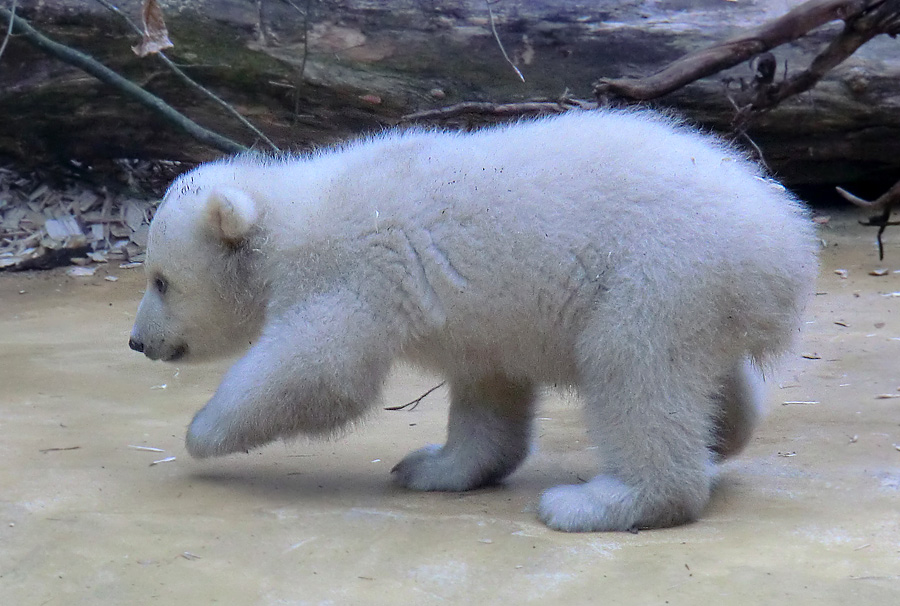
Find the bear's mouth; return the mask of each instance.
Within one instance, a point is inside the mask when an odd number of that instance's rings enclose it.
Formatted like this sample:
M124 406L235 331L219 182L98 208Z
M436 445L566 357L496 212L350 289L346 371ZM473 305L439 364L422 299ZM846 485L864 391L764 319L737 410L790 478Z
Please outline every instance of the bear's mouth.
M164 358L164 361L171 362L179 360L185 357L188 351L188 348L186 344L181 344L172 351L168 356Z

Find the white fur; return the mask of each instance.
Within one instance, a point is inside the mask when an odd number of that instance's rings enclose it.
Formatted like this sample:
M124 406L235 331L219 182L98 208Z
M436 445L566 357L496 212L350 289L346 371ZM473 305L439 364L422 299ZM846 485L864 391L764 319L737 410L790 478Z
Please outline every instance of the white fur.
M554 487L541 498L540 517L553 528L572 531L612 530L673 525L697 518L709 497L711 459L731 455L749 441L761 400L759 368L790 346L816 272L813 229L797 202L738 153L718 141L648 113L585 111L466 134L425 131L394 132L305 158L263 159L248 155L199 167L173 183L152 224L147 264L149 286L138 313L131 344L153 358L203 358L250 346L190 426L186 447L196 457L223 455L301 433L327 435L372 407L392 362L401 357L444 374L452 389L447 445L414 451L393 469L396 482L418 490L465 490L500 480L516 469L528 453L536 385L573 385L583 398L589 430L601 454L599 475L584 485ZM221 202L222 191L237 204L240 239L211 221L210 206ZM164 294L153 287L157 276L168 281Z

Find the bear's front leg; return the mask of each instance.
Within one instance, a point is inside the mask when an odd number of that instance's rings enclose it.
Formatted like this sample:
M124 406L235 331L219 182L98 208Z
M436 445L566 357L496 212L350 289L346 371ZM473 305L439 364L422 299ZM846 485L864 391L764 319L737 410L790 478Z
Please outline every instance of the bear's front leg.
M261 338L227 373L212 399L195 416L187 432L186 447L191 456L201 458L248 450L280 438L288 438L298 434L327 435L363 413L377 398L379 389L389 368L391 357L384 349L389 341L378 328L373 316L362 311L357 298L333 296L305 306L270 323Z
M411 489L430 491L461 491L475 488L499 481L514 471L526 457L530 446L530 430L534 395L532 386L514 383L501 376L476 380L450 380L451 398L447 440L444 446L431 445L411 453L393 468L392 473L396 482Z

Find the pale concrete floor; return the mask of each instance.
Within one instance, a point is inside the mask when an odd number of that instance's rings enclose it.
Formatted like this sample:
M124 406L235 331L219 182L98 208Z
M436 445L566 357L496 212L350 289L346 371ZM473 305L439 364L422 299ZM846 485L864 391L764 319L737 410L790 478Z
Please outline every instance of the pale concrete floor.
M900 273L874 278L866 273L877 266L900 270L900 230L888 231L887 260L880 264L872 246L873 232L857 226L849 215L822 230L827 246L818 294L809 313L801 351L821 358L790 357L771 393L771 414L747 453L725 466L710 508L699 522L682 528L627 534L606 533L569 535L548 530L536 520L534 508L541 489L591 475L592 457L576 404L550 394L541 411L537 452L504 486L465 494L419 494L392 487L387 472L408 450L443 439L447 393L441 389L412 411L383 412L338 441L323 443L301 441L213 461L191 461L182 448L183 428L215 388L224 366L182 367L153 363L126 349L128 332L143 285L140 271L110 268L89 279L70 279L60 271L0 278L0 605L154 604L588 604L900 604L900 399L876 399L879 394L900 395L900 300L882 294L900 290ZM412 400L438 381L401 368L387 387L386 404ZM159 448L165 452L138 451L129 445ZM850 270L846 280L833 273L836 267ZM105 273L121 276L117 283L103 281ZM150 462L171 456L176 460L151 466ZM818 403L782 405L786 400Z

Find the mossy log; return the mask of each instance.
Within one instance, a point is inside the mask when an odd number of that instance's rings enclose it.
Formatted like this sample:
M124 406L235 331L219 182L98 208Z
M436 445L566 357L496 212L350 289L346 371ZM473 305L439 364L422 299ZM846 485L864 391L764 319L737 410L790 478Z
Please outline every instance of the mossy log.
M513 102L557 99L564 95L589 100L596 79L648 76L685 54L775 18L797 4L787 0L745 2L662 0L649 3L564 0L398 0L160 0L174 46L166 54L193 78L231 103L284 150L304 149L399 123L406 114L466 101ZM189 137L126 95L45 54L13 34L0 62L0 153L26 165L77 164L98 167L122 158L177 160L190 163L216 158L221 153ZM748 133L777 175L793 184L843 183L876 178L893 181L900 172L900 42L881 35L866 45L810 92L789 100L758 118ZM155 94L203 126L250 147L257 144L254 135L212 103L184 86L155 56L139 59L130 49L139 40L125 21L94 0L19 0L17 12L50 37L85 52ZM693 83L654 102L712 130L727 132L735 113L729 96L753 78L753 70L746 64ZM842 25L837 21L774 51L780 74L803 69ZM116 6L139 22L140 0L121 0ZM504 57L497 39L524 76L524 83Z

